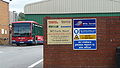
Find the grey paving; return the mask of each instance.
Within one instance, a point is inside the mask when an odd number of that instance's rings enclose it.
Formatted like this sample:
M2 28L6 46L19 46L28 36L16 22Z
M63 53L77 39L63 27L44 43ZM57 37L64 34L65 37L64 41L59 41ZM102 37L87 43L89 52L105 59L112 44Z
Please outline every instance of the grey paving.
M38 61L42 59L43 59L43 45L31 46L4 46L0 45L0 68L29 68L27 67ZM36 65L34 68L43 68L43 63L39 63L41 64Z

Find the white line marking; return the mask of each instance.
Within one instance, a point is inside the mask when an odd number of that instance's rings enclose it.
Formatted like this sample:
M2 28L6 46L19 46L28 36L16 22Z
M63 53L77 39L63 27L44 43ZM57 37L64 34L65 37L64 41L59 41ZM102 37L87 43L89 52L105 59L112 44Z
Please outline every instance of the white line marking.
M27 67L29 68L33 68L34 67L43 61L43 59L40 60L33 64Z
M0 51L0 53L3 53L3 51Z

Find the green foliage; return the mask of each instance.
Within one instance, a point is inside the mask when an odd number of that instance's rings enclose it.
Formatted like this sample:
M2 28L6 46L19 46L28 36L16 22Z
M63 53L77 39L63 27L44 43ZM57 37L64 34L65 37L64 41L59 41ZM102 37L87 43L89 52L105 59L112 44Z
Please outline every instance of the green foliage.
M18 21L25 21L25 14L21 12L20 11Z

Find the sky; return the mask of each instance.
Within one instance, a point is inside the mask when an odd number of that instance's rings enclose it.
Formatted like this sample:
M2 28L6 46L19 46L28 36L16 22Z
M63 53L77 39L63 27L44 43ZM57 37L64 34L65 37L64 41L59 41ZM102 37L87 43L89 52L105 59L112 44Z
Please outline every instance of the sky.
M9 10L12 11L16 11L17 13L22 12L24 12L24 6L27 4L37 2L42 1L44 0L16 0L8 1L10 0L5 0L3 1L9 2Z

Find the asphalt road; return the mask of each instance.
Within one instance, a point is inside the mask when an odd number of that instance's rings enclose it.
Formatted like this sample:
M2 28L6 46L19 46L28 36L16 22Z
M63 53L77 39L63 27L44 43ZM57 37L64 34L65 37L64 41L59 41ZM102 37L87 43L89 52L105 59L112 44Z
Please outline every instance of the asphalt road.
M16 46L18 47L14 46L0 46L0 68L43 68L43 45L39 45L35 46L18 46L20 47Z

